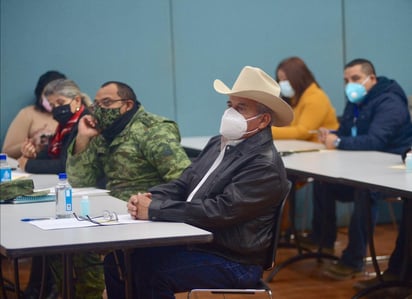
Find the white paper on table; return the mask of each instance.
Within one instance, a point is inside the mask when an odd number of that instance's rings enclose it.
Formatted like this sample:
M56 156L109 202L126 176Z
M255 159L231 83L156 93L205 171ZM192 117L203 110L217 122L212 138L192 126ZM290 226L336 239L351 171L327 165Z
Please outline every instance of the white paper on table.
M405 164L396 164L398 165L394 165L390 166L390 168L395 169L406 169L406 168Z
M73 217L74 218L61 218L57 219L37 220L29 221L29 223L40 228L40 229L47 230L61 229L72 228L77 228L95 226L101 226L86 220L80 221ZM141 223L148 222L148 220L136 220L131 218L130 214L119 214L118 217L118 221L108 222L101 222L105 226L113 225L130 224L136 224Z
M12 171L12 180L20 179L24 178L28 178L30 175L29 173L25 173L17 172Z

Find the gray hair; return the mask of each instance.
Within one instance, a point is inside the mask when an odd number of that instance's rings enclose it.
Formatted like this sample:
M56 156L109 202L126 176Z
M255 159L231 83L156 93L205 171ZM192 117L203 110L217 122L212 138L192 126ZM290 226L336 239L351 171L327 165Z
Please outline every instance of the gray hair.
M44 90L44 94L46 97L54 94L62 96L73 99L77 96L80 96L83 104L88 108L92 103L90 97L86 94L80 91L80 89L77 84L73 81L68 79L58 79L52 81L45 86Z
M271 120L270 124L272 125L275 119L274 115L275 116L273 111L269 108L263 104L257 102L257 109L259 114L267 113L270 114L271 118Z

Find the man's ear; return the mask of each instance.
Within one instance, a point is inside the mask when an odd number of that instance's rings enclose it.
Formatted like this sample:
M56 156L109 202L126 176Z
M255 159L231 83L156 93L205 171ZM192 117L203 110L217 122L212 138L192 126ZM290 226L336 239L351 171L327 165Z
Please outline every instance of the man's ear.
M370 76L371 83L372 82L375 84L377 82L377 78L376 75L372 74Z
M272 121L271 119L271 115L268 113L264 113L260 124L259 123L259 128L262 129L263 129L268 126L271 122Z
M128 111L132 109L135 104L135 102L131 100L127 100L126 103L126 111Z

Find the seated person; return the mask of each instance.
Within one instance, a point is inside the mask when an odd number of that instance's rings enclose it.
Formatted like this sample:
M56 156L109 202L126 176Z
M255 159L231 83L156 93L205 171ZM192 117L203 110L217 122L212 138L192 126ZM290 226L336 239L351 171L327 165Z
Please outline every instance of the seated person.
M56 130L48 143L48 147L38 152L36 146L31 139L26 139L21 148L22 156L18 159L19 167L23 170L30 173L44 173L57 174L66 170L66 166L67 148L76 136L78 123L81 117L88 113L87 109L84 103L90 102L88 96L80 91L79 87L73 81L65 79L58 79L49 83L44 89L43 93L49 102L52 109L52 113L53 117L58 123Z
M220 135L212 138L191 166L186 169L179 179L151 188L148 193L132 195L128 203L128 211L135 219L149 219L153 221L170 221L185 222L213 232L214 237L212 243L200 245L136 249L133 257L134 291L133 298L156 299L175 298L173 293L186 291L196 288L235 288L254 287L261 277L263 272L262 265L265 254L270 245L275 212L288 190L288 183L282 160L274 146L271 134L271 124L278 126L288 125L293 117L292 109L279 97L280 89L277 83L259 68L245 66L239 75L231 90L221 80L215 80L214 87L217 92L228 95L228 108L223 114L220 127ZM124 285L119 276L117 258L123 268L122 254L108 254L105 259L105 276L108 298L120 299L125 297Z
M23 155L18 160L20 168L26 172L35 173L48 173L57 174L65 171L67 148L76 135L78 122L81 117L88 113L84 103L90 102L88 96L80 91L79 87L72 80L64 79L56 79L47 84L42 92L43 97L51 106L53 118L59 123L48 144L48 147L37 153L37 148L32 139L28 139L23 143L21 151ZM33 257L29 282L29 284L24 293L24 298L37 298L39 294L40 290L41 275L39 275L42 269L42 257ZM54 281L48 268L47 269L47 279L46 292L49 298L57 298L58 294Z
M110 190L110 194L125 201L133 194L140 192L146 192L151 187L178 178L186 167L191 163L180 143L180 133L176 123L163 117L147 112L138 100L132 88L125 83L114 81L110 81L103 84L97 92L92 110L92 115L86 115L79 121L78 132L68 150L68 157L66 167L68 178L73 187L80 187L101 186ZM103 271L100 258L96 253L76 254L74 262L78 280L75 285L75 299L89 299L100 298L104 287ZM53 265L59 281L63 278L61 264L54 262Z
M93 115L87 115L80 120L78 133L68 152L67 171L68 179L73 187L85 187L96 186L104 182L104 188L109 189L111 195L127 201L131 195L140 192L145 192L151 187L178 178L184 169L191 163L180 143L180 133L176 123L163 117L147 112L138 100L132 88L121 82L111 81L103 84L96 94Z
M272 135L274 140L289 139L297 139L315 142L319 142L316 132L321 127L325 127L335 131L339 126L335 110L330 101L327 95L321 88L314 76L303 60L298 57L290 57L280 62L276 69L275 75L281 89L282 96L286 99L293 109L294 113L294 119L290 125L282 127L272 127ZM293 190L289 197L294 198L295 191L299 189L306 184L308 178L302 178L298 176L293 176L289 174L288 177L293 183ZM286 218L284 218L285 229L290 227ZM286 210L288 210L288 201ZM284 213L284 217L288 214Z
M28 139L35 145L37 153L46 147L47 147L48 137L54 133L58 123L54 120L49 103L44 95L44 87L50 82L56 79L66 79L65 75L56 71L49 71L41 75L34 90L35 100L34 104L21 109L10 125L7 132L3 145L2 152L15 159L18 159L21 155L21 148L26 139Z
M318 142L317 130L321 127L328 128L335 131L339 125L334 107L332 105L327 95L321 88L317 82L313 74L306 65L303 60L297 57L291 57L282 61L276 68L276 79L279 83L282 96L286 98L292 107L295 115L294 119L289 126L279 127L272 127L272 131L273 139L277 140L282 139L297 139Z
M344 79L346 83L345 91L348 99L341 121L340 126L336 134L330 133L328 129L321 128L319 137L328 149L370 151L380 151L401 154L412 145L412 123L407 107L407 98L403 90L396 82L385 77L377 77L373 64L365 59L356 59L346 64L344 72ZM314 209L312 225L312 232L308 239L301 239L302 246L311 248L320 245L325 248L333 249L336 238L336 227L335 200L346 201L354 201L354 208L349 227L349 242L338 263L331 264L323 273L333 279L344 279L351 278L357 275L363 270L368 240L368 224L366 220L369 208L372 216L372 221L376 222L377 210L377 199L383 198L383 194L373 190L358 189L351 186L315 181L314 190Z

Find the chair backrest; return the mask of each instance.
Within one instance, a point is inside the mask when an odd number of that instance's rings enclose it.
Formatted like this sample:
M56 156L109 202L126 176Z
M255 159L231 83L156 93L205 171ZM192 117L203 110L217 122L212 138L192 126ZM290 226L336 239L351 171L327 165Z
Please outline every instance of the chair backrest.
M269 270L273 268L275 264L276 253L277 251L279 239L280 238L281 228L282 215L285 203L291 189L292 184L289 180L287 189L286 194L284 194L283 198L278 208L275 212L274 217L274 225L272 231L273 235L272 236L272 240L270 248L268 249L266 259L265 258L264 270Z

